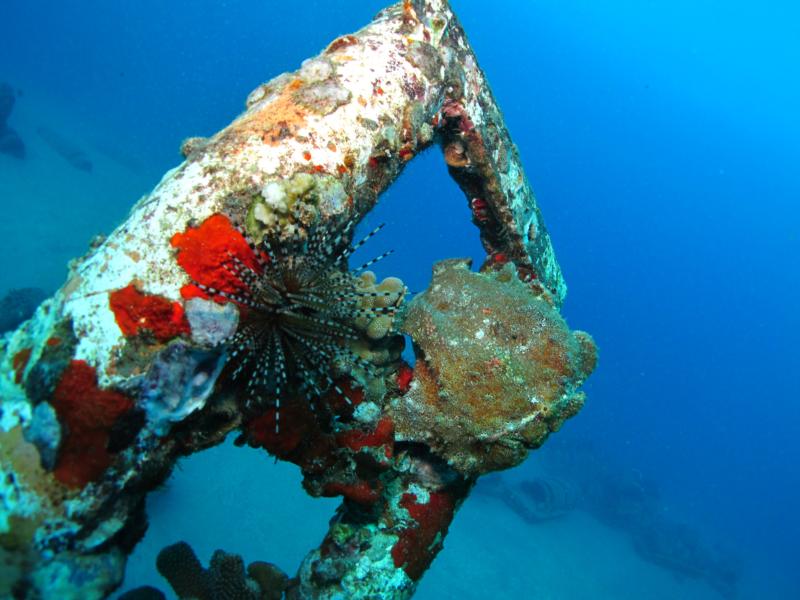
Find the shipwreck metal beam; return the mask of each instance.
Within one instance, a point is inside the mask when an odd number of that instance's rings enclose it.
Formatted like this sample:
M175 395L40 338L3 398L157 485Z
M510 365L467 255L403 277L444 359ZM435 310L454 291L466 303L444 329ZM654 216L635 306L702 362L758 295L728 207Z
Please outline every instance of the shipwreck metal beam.
M571 337L556 312L566 290L547 232L500 112L464 34L446 0L414 0L391 5L362 30L336 39L319 55L254 90L247 99L245 112L212 138L188 138L182 148L186 161L168 173L106 240L72 263L68 280L23 326L0 339L0 541L0 551L8 576L0 585L0 594L104 597L121 582L126 557L146 529L143 498L166 478L178 457L218 443L232 430L241 430L240 440L301 465L310 494L344 496L344 503L322 547L308 556L290 593L300 597L408 597L436 554L453 515L480 473L513 465L581 405L575 389L594 367L591 339ZM223 290L230 274L225 262L248 251L239 230L258 240L265 235L277 241L302 238L312 225L336 234L362 218L413 157L435 142L441 146L450 172L464 191L487 252L486 270L499 273L498 285L524 281L516 291L538 307L549 353L525 350L559 374L540 395L522 398L508 430L500 421L507 413L477 417L470 438L456 441L436 397L453 390L429 368L434 357L419 357L426 370L416 374L387 349L380 378L343 373L363 389L358 406L323 424L296 399L287 398L289 414L277 434L274 406L257 415L246 411L236 388L219 379L226 359L220 345L237 329L237 303L214 302L196 282ZM443 428L445 448L431 443L431 431L414 431L421 424ZM430 330L415 334L415 340L435 353L439 343ZM508 435L516 451L497 453ZM455 337L480 333L456 328ZM423 302L415 307L417 317L428 310ZM518 316L495 314L498 323ZM522 424L534 428L520 438Z

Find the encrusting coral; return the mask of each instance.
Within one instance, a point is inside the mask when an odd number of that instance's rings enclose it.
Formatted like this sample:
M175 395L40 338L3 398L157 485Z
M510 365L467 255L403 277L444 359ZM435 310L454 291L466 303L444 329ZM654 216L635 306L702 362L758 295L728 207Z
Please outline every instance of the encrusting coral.
M15 130L8 126L6 122L12 111L16 99L16 95L13 88L8 83L0 83L0 154L5 154L20 159L25 158L26 154L25 144Z

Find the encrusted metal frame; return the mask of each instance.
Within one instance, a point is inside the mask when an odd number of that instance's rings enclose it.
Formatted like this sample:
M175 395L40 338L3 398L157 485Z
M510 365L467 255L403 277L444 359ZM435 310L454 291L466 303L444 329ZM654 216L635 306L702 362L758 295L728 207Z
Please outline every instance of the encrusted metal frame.
M408 0L386 8L359 32L337 38L319 55L252 91L240 116L213 137L188 139L182 148L186 161L168 173L105 241L72 264L68 280L23 326L0 340L0 541L5 573L12 575L0 591L24 597L105 597L121 583L127 556L146 529L143 498L168 476L177 458L221 442L230 431L240 430L240 440L300 465L309 494L344 497L323 544L307 556L286 594L306 598L407 598L436 555L455 512L480 474L516 465L583 404L578 387L594 368L594 345L588 335L569 331L557 312L567 290L531 187L477 59L446 0ZM412 301L400 324L421 352L414 370L392 354L378 377L343 373L341 381L357 400L346 406L333 395L325 400L338 417L326 421L287 399L280 432L275 432L273 407L255 415L244 410L236 389L218 378L225 360L219 345L237 324L237 306L204 295L195 282L225 290L224 261L248 251L234 224L265 234L301 237L311 221L334 232L343 223L360 220L413 157L435 143L441 147L450 172L465 194L488 256L478 275L459 261L437 265L432 288Z

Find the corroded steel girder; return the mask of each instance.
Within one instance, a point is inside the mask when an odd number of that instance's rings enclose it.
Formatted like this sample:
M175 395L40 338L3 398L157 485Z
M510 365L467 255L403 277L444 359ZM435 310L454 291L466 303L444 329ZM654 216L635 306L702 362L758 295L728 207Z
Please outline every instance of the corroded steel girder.
M212 138L188 138L182 148L186 161L171 171L108 238L71 264L68 281L23 326L0 339L0 476L0 555L4 574L0 595L96 598L109 594L122 580L126 556L145 532L144 496L168 476L177 458L221 442L230 431L240 430L239 440L301 466L309 493L345 498L326 539L304 562L287 594L297 597L409 597L438 550L454 514L480 474L515 465L582 405L578 387L594 368L594 346L587 334L571 334L557 312L566 290L553 250L517 153L467 39L445 0L414 0L390 6L361 31L335 39L319 56L255 89L247 99L245 112ZM223 290L230 283L224 263L251 252L233 223L255 238L298 239L313 222L335 234L364 216L412 158L434 142L442 147L449 170L465 193L488 255L481 274L471 274L462 263L439 264L432 288L411 303L403 325L422 353L415 372L392 351L383 352L380 376L342 372L339 381L355 398L348 407L330 392L313 413L302 398L285 397L280 433L275 431L276 410L271 405L257 414L244 409L240 389L221 377L226 357L220 345L238 326L237 303L215 301L193 283L200 282ZM478 398L460 375L480 382Z

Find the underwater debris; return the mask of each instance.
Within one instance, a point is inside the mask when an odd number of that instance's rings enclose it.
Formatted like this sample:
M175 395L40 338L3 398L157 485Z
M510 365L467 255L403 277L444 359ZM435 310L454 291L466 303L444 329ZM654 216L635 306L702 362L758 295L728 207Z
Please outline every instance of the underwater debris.
M606 462L599 468L594 468L596 454L572 476L582 485L581 507L605 524L630 536L634 549L641 559L671 571L678 576L704 581L720 593L723 598L736 598L741 569L741 559L721 547L709 544L701 538L698 531L678 521L666 511L657 487L653 482L643 478L638 471L612 471Z
M0 83L0 154L6 154L15 158L22 159L26 157L26 149L24 143L16 131L12 128L8 126L7 121L14 107L16 96L12 87L6 83ZM4 331L1 327L0 331Z
M545 499L545 507L573 506L591 515L606 526L615 529L630 538L633 548L642 560L671 571L679 578L689 578L704 582L713 588L725 599L739 598L737 589L743 566L740 558L719 542L702 538L699 529L680 522L662 498L657 483L638 469L621 466L604 452L602 447L585 441L565 443L561 440L549 449L540 456L540 464L548 475L507 484L496 475L481 479L475 493L496 498L502 501L524 520L532 513L538 515L540 502ZM542 489L545 482L551 490Z
M5 128L8 119L13 109L16 99L16 95L11 85L4 82L0 82L0 129Z
M533 524L566 516L580 504L583 499L580 486L573 481L558 477L541 477L526 479L514 484L509 483L498 474L492 474L480 480L475 489L477 495L498 499L522 519L528 523Z
M243 113L215 136L183 144L187 159L135 205L124 224L71 265L69 280L25 323L0 339L0 501L0 546L14 568L4 590L23 585L22 597L73 597L106 597L121 582L126 557L143 533L145 495L164 481L180 457L221 442L230 431L239 429L238 441L299 465L308 494L343 498L323 543L302 561L292 593L297 597L408 598L441 548L451 522L479 474L513 465L582 404L577 385L593 368L594 350L589 337L568 332L556 311L567 291L550 240L501 115L468 42L446 0L407 0L383 10L369 26L328 46L322 56L255 89ZM495 298L497 338L483 344L509 354L484 356L474 340L482 324L462 306L463 322L449 321L445 310L420 300L406 326L425 355L413 369L401 360L403 338L395 333L393 319L405 290L399 278L378 281L370 271L346 265L352 231L411 160L434 142L450 155L451 173L464 192L487 253L486 272L468 285L508 299ZM503 328L517 319L515 298L544 318L552 343L539 336L529 349L536 395L524 397L521 384L506 376L522 370ZM483 394L498 396L507 382L514 394L510 406L467 398L452 380L463 366L485 375ZM446 326L437 334L414 328L429 309ZM77 168L89 168L88 159L69 144L56 144ZM481 456L456 438L457 423L486 455ZM233 590L241 590L241 564L228 560ZM467 335L469 356L453 351L442 333L458 344ZM52 405L60 430L56 428L42 402ZM244 376L256 375L248 393Z
M733 599L738 597L737 589L742 567L741 562L738 558L713 549L705 545L696 531L687 526L652 514L653 519L651 523L631 524L628 532L632 538L635 551L643 560L669 570L681 577L687 577L704 581L718 592L725 599ZM636 525L645 525L637 530Z
M47 127L42 126L37 128L37 133L47 144L53 150L73 167L84 172L91 172L93 168L92 162L81 148L61 134Z
M18 159L24 159L26 155L26 149L24 143L18 133L14 129L7 127L0 128L0 154L5 154Z

